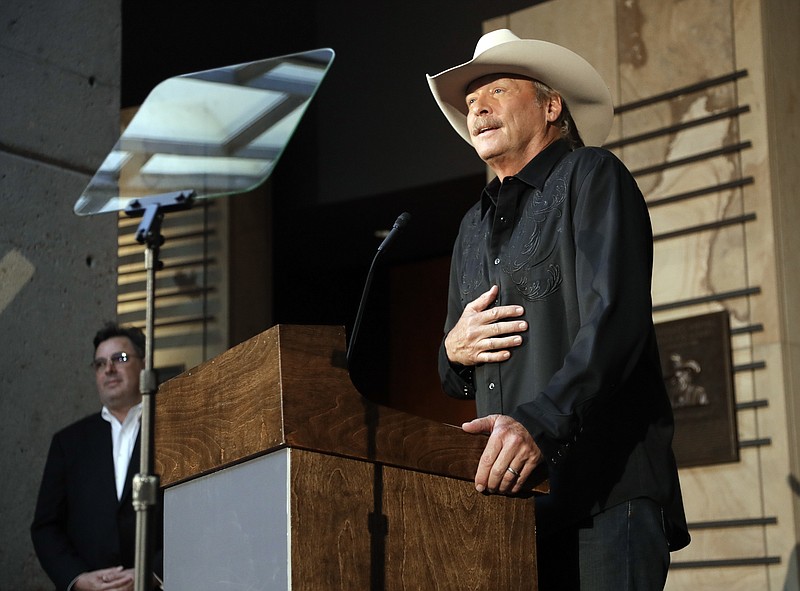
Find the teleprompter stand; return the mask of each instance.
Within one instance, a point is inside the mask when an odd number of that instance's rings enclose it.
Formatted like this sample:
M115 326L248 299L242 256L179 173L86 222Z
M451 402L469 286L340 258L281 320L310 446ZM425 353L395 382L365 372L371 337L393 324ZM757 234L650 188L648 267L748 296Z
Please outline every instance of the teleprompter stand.
M147 288L145 369L141 373L142 413L140 436L141 467L133 482L133 504L136 511L135 591L152 589L153 554L150 541L160 494L159 478L153 474L155 398L158 383L153 369L155 273L160 266L159 250L163 243L161 225L165 212L190 208L195 201L243 193L261 185L269 177L328 70L335 54L328 47L308 51L176 76L163 81L152 90L74 205L74 213L83 216L124 210L130 216L143 217L136 233L137 242L146 245L145 262Z
M179 191L133 200L125 209L126 214L132 217L143 216L135 234L137 242L145 245L146 295L146 339L145 366L140 375L140 391L142 395L142 411L140 431L140 469L133 479L132 490L133 507L136 512L135 563L134 591L148 591L153 589L153 578L152 526L154 511L158 505L159 477L153 473L154 453L155 396L158 386L154 362L155 273L161 266L158 253L165 240L160 230L166 212L189 209L192 205L195 195L194 191Z

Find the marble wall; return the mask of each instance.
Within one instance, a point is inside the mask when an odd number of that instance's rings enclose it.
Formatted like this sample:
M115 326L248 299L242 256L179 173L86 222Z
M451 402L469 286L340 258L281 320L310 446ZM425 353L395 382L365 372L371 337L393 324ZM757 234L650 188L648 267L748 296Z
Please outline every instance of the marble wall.
M798 539L796 426L798 392L790 387L797 371L790 360L797 359L795 293L800 269L788 262L799 240L791 230L799 212L790 190L798 174L790 162L777 167L775 133L785 133L775 121L788 122L773 111L782 109L796 122L791 92L782 90L782 80L798 77L797 44L790 33L774 36L772 29L798 30L796 0L554 0L484 23L485 31L507 26L519 36L549 40L569 47L590 60L606 79L618 110L608 145L631 168L649 204L655 238L653 293L656 323L726 309L731 323L739 461L681 469L681 478L693 543L674 555L667 590L799 589L795 557Z

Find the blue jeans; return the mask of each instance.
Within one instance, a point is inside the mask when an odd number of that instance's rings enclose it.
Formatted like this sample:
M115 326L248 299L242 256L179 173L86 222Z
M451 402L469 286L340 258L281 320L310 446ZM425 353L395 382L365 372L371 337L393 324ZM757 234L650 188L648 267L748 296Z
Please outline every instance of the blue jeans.
M537 563L539 575L539 591L662 591L665 584L670 558L661 509L654 501L642 498L620 504L562 531L537 539Z

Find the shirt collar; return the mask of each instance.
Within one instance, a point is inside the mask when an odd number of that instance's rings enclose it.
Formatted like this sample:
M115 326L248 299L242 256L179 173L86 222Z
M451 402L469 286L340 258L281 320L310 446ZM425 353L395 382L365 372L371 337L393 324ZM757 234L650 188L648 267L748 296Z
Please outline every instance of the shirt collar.
M537 155L518 173L514 177L537 189L542 190L547 179L556 165L570 150L568 143L564 140L559 139L549 145ZM502 182L496 176L484 189L481 200L483 216L491 205L496 203Z
M129 424L134 421L138 421L142 413L142 403L140 402L129 410L122 425ZM102 407L101 414L102 418L113 424L113 421L120 423L105 405Z

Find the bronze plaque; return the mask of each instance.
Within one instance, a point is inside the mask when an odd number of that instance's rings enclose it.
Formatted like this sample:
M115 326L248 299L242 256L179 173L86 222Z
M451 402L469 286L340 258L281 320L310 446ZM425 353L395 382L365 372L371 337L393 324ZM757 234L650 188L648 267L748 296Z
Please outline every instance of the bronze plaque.
M656 331L665 385L671 402L675 419L674 453L679 467L686 467L739 461L739 452L731 353L731 342L728 311L723 311L657 324Z

